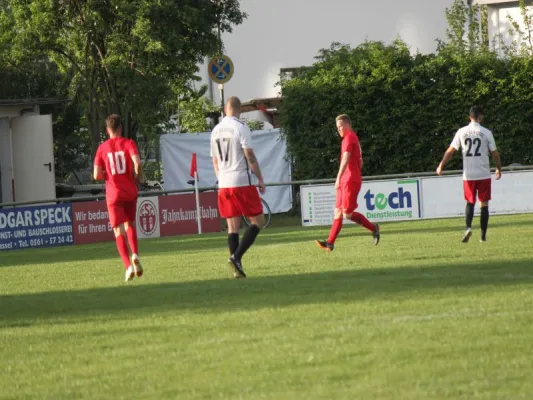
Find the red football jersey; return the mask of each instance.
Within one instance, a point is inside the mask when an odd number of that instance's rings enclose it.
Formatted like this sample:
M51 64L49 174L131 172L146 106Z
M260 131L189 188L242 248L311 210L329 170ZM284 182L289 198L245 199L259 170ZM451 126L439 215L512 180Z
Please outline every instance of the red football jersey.
M351 154L348 165L343 174L341 178L341 182L358 182L362 181L361 170L361 157L362 157L360 144L356 133L352 131L348 131L344 136L342 141L341 152L341 160L343 152L350 152Z
M106 199L108 203L112 204L116 202L129 201L135 200L138 195L138 190L134 178L134 168L132 156L139 154L136 144L133 140L121 137L110 138L99 146L95 157L94 164L101 167L105 170L106 194Z

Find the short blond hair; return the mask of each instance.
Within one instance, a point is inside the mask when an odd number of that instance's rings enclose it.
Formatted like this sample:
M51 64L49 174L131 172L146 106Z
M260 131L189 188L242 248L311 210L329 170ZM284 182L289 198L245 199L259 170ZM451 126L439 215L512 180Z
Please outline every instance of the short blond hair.
M226 103L226 106L236 111L240 111L241 107L241 103L239 98L235 96L233 96L229 98Z
M336 121L342 120L340 121L346 122L351 125L351 121L350 117L346 114L341 114L336 117Z

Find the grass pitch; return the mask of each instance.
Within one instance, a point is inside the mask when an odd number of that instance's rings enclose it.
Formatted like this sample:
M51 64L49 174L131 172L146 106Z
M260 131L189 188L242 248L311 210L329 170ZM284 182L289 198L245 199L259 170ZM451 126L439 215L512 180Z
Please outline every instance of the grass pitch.
M382 242L375 248L369 233L358 226L344 226L333 253L324 253L312 241L327 237L328 228L275 227L263 230L243 262L248 279L234 281L227 266L226 236L222 234L154 239L139 242L146 275L127 284L114 243L0 253L0 399L433 399L529 399L533 397L533 271L532 224L530 215L491 217L487 243L480 243L477 228L469 244L460 244L463 219L439 220L382 224Z

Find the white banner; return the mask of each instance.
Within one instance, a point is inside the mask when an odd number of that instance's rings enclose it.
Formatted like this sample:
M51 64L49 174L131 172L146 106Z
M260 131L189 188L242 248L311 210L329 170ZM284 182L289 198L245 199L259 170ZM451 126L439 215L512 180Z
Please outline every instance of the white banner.
M215 184L216 179L210 155L210 132L197 134L170 134L162 135L160 141L163 170L163 187L167 190L194 188L186 182L192 179L189 175L191 160L193 151L197 154L197 162L200 187L209 187ZM286 142L281 139L279 129L264 131L252 131L252 146L259 162L265 183L278 182L287 182L291 180L290 165L286 158ZM291 186L285 186L267 187L266 192L263 196L269 205L273 213L286 212L291 208Z
M405 180L383 181L375 181L363 182L358 198L358 206L356 210L372 221L393 221L417 219L421 218L420 183L419 179L407 179ZM335 190L334 185L312 185L301 187L300 194L301 202L302 226L330 225L332 223L335 205Z
M423 218L436 218L464 216L466 203L464 199L462 176L444 176L442 177L430 177L421 179ZM530 197L533 190L533 171L521 171L509 172L503 171L501 180L495 180L492 174L491 200L489 204L489 214L505 214L533 212L533 202ZM479 204L475 203L475 212L479 214Z

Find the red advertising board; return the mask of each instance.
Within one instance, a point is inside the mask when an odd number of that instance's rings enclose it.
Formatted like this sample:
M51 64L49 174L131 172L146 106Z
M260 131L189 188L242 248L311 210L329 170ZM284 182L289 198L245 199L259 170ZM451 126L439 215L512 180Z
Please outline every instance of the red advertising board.
M196 201L194 193L145 198L139 198L138 202L137 219L139 238L144 238L198 233ZM94 201L88 202L72 203L73 230L74 244L83 244L108 241L114 241L114 235L108 220L108 213L105 201ZM219 232L221 227L218 209L217 196L215 192L200 193L200 211L202 227L202 233Z
M82 244L114 240L114 235L109 223L107 207L105 201L93 201L89 202L72 203L74 244Z
M197 218L197 211L196 207L195 194L183 194L177 195L159 196L160 236L166 236L198 233ZM215 232L219 232L221 228L218 210L217 195L215 192L205 192L199 194L200 202L200 209L202 233Z

